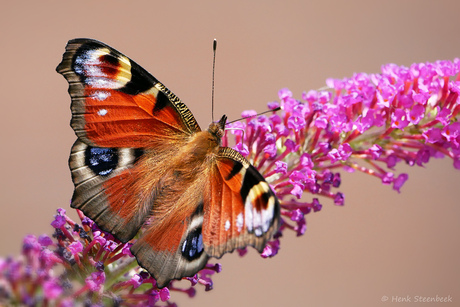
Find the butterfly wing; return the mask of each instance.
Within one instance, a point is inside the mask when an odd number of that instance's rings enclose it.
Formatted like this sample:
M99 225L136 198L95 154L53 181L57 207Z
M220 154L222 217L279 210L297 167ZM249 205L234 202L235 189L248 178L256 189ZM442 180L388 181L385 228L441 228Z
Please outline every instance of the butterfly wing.
M173 279L180 279L186 276L193 276L206 265L209 257L204 251L202 231L203 219L203 204L202 197L204 189L204 180L196 180L185 192L180 195L168 197L166 202L175 206L174 214L159 214L164 218L160 220L152 219L152 224L133 245L131 250L136 257L140 265L146 269L153 275L157 282L157 286L161 288L167 285Z
M71 125L80 140L91 146L124 148L129 147L142 147L159 145L163 138L180 133L190 134L201 130L188 108L170 91L154 77L136 63L116 50L98 41L89 39L75 39L68 42L62 61L57 68L58 72L66 78L69 84L69 93L72 99L71 109L72 113Z
M164 186L183 185L189 187L179 195L175 193L169 193L166 200L160 202L172 204L175 209L169 210L175 214L157 214L164 219L157 220L153 219L152 224L135 243L131 249L136 256L140 264L150 272L156 278L158 287L164 287L173 279L179 279L185 276L192 276L205 266L210 256L221 258L223 254L248 245L254 246L260 253L279 226L280 209L278 200L260 173L242 156L231 148L220 148L217 156L205 163L203 169L197 169L197 173L203 175L194 178L193 183L189 184L176 183L179 178L170 183L165 182Z
M82 210L87 216L94 220L99 227L109 232L125 243L136 234L142 223L147 218L149 203L141 200L141 198L134 199L135 193L131 189L139 190L135 183L139 165L138 159L142 156L143 152L139 149L121 148L107 148L93 147L78 139L72 147L69 161L72 177L75 187L71 203L71 207ZM142 195L142 199L148 199L143 191L137 191L137 195Z
M79 139L72 148L69 163L75 188L71 206L80 209L103 229L110 232L122 241L130 240L139 229L150 213L157 180L147 174L149 158L156 163L165 162L169 154L174 152L188 137L200 129L191 112L177 97L155 78L133 61L114 49L98 41L89 39L76 39L68 42L62 61L56 70L65 77L69 84L69 93L72 99L71 107L72 115L71 125Z
M211 179L206 183L205 194L203 225L203 241L206 254L219 258L225 253L250 245L262 252L267 242L279 228L280 208L279 201L263 177L241 154L230 148L221 147L218 156L210 171Z

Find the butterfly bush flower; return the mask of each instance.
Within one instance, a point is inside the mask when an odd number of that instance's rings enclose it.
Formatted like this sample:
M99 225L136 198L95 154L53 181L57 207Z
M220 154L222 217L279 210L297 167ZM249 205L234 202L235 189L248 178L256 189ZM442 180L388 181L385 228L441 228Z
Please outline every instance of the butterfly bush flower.
M269 103L270 115L256 116L256 111L245 111L242 115L245 120L231 124L223 139L223 146L231 144L255 166L267 180L280 200L282 220L280 228L261 254L264 259L278 254L283 231L294 231L297 236L303 235L307 227L305 215L322 210L324 204L345 205L345 196L340 190L341 172L363 172L390 186L399 193L410 176L405 173L395 173L397 164L403 162L410 165L424 166L432 158L452 158L454 168L460 169L460 124L458 120L460 84L460 60L415 64L405 67L392 64L384 65L380 74L355 74L351 78L326 80L327 89L304 92L298 100L289 89L281 89L278 94L280 100ZM171 298L175 295L195 296L198 286L210 291L213 287L212 276L222 270L220 264L209 264L195 276L173 281L166 287L159 290L154 279L138 265L130 250L132 242L122 243L111 235L99 229L95 223L78 211L79 223L72 221L63 209L59 209L51 224L54 229L53 237L28 235L24 238L22 254L19 258L0 258L0 304L71 306L76 304L91 306L115 305L120 306L175 306ZM245 248L237 251L242 256L248 252Z
M190 297L194 297L197 286L203 286L206 291L213 288L212 275L222 270L220 264L209 264L186 282L172 281L169 286L160 289L156 286L156 282L146 271L139 267L129 248L133 243L122 243L109 234L99 229L96 224L77 210L81 223L76 223L67 216L65 209L58 209L51 226L55 229L53 239L46 235L38 237L30 234L24 238L21 258L0 258L0 304L5 303L13 305L42 306L72 306L76 305L95 306L176 306L171 300L171 293L183 292Z
M301 236L306 230L305 214L321 211L323 201L342 206L345 202L345 196L339 189L341 181L339 172L362 172L377 178L385 185L390 185L398 194L409 177L406 173L395 174L395 168L400 161L412 165L424 166L432 158L448 157L452 159L454 168L460 169L460 125L458 121L460 84L460 59L452 61L438 61L434 63L420 63L405 67L392 64L384 65L380 74L355 74L352 78L326 80L327 89L319 91L312 90L301 95L301 99L296 99L289 89L281 89L278 94L279 101L270 102L267 108L279 111L268 116L248 117L252 113L247 111L242 114L245 121L237 125L246 132L235 137L236 144L234 148L242 153L266 177L281 202L282 225L279 232L262 253L262 258L275 255L279 246L279 235L288 228Z

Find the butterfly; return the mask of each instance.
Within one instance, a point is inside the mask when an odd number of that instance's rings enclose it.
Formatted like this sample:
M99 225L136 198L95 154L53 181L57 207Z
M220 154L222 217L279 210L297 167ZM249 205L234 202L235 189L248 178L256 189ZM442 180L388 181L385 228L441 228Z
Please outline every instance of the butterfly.
M101 228L126 243L139 234L131 249L139 264L155 278L160 289L172 280L194 275L205 266L210 256L220 258L223 254L249 245L262 252L267 242L278 229L280 222L280 204L273 191L260 173L237 151L220 145L227 119L225 115L217 122L212 122L207 130L202 131L191 112L183 102L152 75L123 54L103 43L92 39L75 39L68 42L62 61L56 69L68 81L72 115L71 124L77 138L71 150L69 164L75 189L72 198L71 207L81 210Z

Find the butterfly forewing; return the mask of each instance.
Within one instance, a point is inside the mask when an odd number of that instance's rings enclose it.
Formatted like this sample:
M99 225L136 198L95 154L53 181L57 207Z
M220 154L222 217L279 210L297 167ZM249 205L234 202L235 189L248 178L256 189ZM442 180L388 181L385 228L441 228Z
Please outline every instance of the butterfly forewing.
M75 39L68 42L62 61L56 69L69 81L69 92L72 98L72 120L71 125L80 139L89 145L104 147L144 147L158 146L166 138L171 135L182 134L190 134L200 130L193 116L186 106L170 91L154 77L133 61L114 49L98 41L87 39Z

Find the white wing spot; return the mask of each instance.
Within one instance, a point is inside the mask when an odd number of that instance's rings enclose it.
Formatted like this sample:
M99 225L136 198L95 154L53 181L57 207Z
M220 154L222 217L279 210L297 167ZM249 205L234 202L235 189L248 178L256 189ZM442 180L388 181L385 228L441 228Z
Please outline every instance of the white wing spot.
M96 99L100 101L102 101L106 99L111 96L110 92L102 91L98 91L91 95L91 98Z
M97 114L101 116L103 116L107 114L107 110L106 109L102 109L98 111Z
M231 225L229 220L228 219L225 223L225 231L228 231L229 230Z
M262 214L263 224L262 223L263 232L267 232L270 227L272 221L274 217L275 198L272 196L271 196L268 201L267 209L266 210L262 210Z
M253 209L252 204L249 197L248 197L245 204L245 223L246 229L250 232L252 232L254 226L253 213Z
M95 88L107 88L114 89L122 87L122 86L115 81L111 79L103 77L87 77L85 81L87 84Z
M236 224L238 232L241 232L242 229L244 224L244 219L242 211L241 213L239 213L237 217Z

